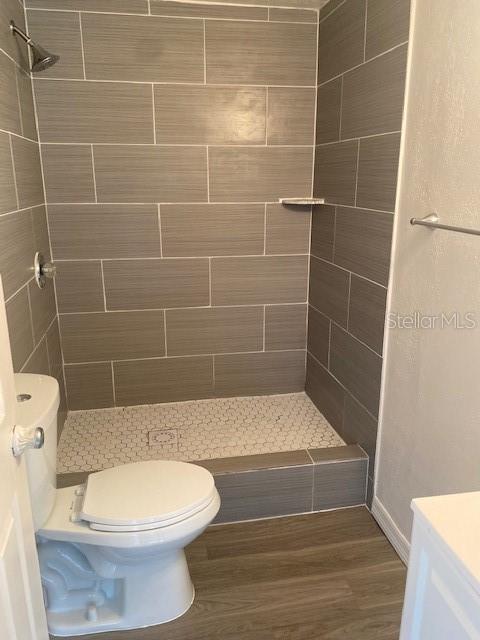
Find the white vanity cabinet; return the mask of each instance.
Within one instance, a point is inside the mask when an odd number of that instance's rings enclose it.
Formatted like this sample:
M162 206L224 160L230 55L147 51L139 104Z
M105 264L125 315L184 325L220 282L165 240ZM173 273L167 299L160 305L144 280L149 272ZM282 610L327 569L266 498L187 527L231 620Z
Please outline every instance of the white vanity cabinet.
M400 640L480 640L480 492L413 499L414 523Z

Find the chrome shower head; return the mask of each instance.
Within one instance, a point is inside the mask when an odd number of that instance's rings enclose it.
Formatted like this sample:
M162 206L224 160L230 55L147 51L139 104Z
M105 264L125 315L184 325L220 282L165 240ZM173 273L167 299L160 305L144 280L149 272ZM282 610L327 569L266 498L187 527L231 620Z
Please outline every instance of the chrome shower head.
M32 51L32 66L31 68L32 72L37 72L45 70L54 64L59 60L59 56L50 53L41 46L36 43L25 33L21 29L15 25L13 19L10 23L10 28L13 34L18 34L29 46Z

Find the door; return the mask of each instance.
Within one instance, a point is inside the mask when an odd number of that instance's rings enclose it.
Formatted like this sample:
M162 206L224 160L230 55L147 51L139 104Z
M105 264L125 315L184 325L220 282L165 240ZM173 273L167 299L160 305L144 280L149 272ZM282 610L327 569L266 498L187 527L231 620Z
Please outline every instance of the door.
M21 458L14 458L11 451L12 431L15 421L16 398L2 284L0 279L0 639L5 640L48 640L48 633L44 607L26 474L25 463Z

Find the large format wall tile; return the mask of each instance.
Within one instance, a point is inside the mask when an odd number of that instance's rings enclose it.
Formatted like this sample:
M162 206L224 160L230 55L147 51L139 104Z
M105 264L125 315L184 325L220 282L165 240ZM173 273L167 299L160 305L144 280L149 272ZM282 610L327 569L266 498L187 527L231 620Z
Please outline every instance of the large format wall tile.
M16 25L20 27L22 30L26 31L24 12L22 4L16 0L3 0L0 4L0 47L5 53L19 64L23 69L28 70L29 68L28 48L21 38L11 36L10 21L13 19Z
M360 141L358 176L357 197L356 204L360 207L390 211L394 210L395 204L400 138L400 134L395 134L372 137Z
M313 85L315 81L315 58L312 54L316 39L316 25L298 24L253 22L206 21L206 58L208 83L244 84L281 85Z
M46 196L48 203L62 203L71 202L75 203L88 202L95 202L95 189L92 158L92 150L90 145L47 144L41 147Z
M15 168L15 175L20 209L44 203L44 198L39 149L38 144L13 135L12 140L13 157Z
M64 313L98 311L104 311L104 298L102 280L102 270L100 261L56 261L57 270L55 280L56 294L59 313Z
M0 217L0 270L5 297L6 300L30 279L34 253L33 231L30 211L22 211L6 216Z
M29 75L18 67L17 70L17 81L23 136L37 141L38 137L35 114L35 109L33 95L32 81Z
M61 9L73 11L84 11L103 12L143 14L148 13L148 0L25 0L26 7L52 9Z
M312 145L315 120L315 90L310 88L269 87L268 92L268 110L267 143L273 145Z
M377 432L377 421L369 414L367 410L358 403L350 394L346 394L344 419L342 436L347 443L358 443L365 451L369 457L369 465L372 475L375 461L375 455Z
M14 176L9 137L6 133L0 132L0 213L11 212L17 208L17 202Z
M202 21L179 18L164 18L148 16L136 16L93 14L83 14L82 22L86 75L87 79L127 80L153 82L204 82L203 42L204 38Z
M347 326L349 293L350 285L350 274L346 271L329 263L312 256L310 263L310 275L311 281L309 295L309 302L320 311L327 316L343 326Z
M315 11L308 9L285 8L271 7L269 9L269 17L270 21L289 22L300 22L317 23L317 16Z
M94 363L65 366L65 380L67 389L69 410L75 410L110 407L114 406L114 400L112 374L112 369L110 361L103 363Z
M335 207L328 205L317 205L312 208L311 248L310 250L311 254L319 258L331 261L333 257L335 222Z
M340 132L341 97L342 93L342 78L338 77L318 87L317 100L316 129L316 144L331 142L339 140Z
M324 197L328 202L349 205L355 205L358 146L357 140L318 146L316 148L314 193L320 197Z
M28 284L32 318L32 323L35 342L37 345L45 333L55 317L56 313L55 294L53 282L48 281L44 289L40 289L33 280Z
M266 210L266 230L265 249L267 254L305 254L309 252L310 238L310 222L311 214L310 207L287 206L279 204L268 204Z
M151 86L144 84L104 82L89 82L67 81L59 83L55 80L40 80L35 83L36 100L39 122L39 134L42 142L133 143L153 143L154 139Z
M103 146L94 146L94 157L97 192L98 200L102 202L201 202L207 200L207 160L205 148L176 146L171 147L132 145L121 145Z
M2 89L0 96L0 129L13 132L18 134L22 134L22 126L19 107L19 96L17 95L16 64L0 51L0 86Z
M273 305L265 307L265 350L269 351L291 349L306 349L306 315L307 309L305 304L297 304L295 305Z
M31 353L34 346L30 312L30 306L27 289L25 286L13 297L9 301L6 305L7 322L9 330L10 342L14 370L19 371Z
M350 297L348 331L365 343L378 353L382 354L386 301L387 289L362 278L352 275L350 293Z
M308 318L308 347L309 353L315 357L320 363L326 367L328 366L330 331L330 319L316 309L309 305Z
M368 0L368 9L366 29L366 58L368 59L392 48L406 41L409 35L410 9L410 0Z
M222 19L268 20L268 7L241 6L214 4L207 4L180 2L168 0L151 0L151 14L156 15L209 18Z
M322 364L309 354L307 356L306 382L305 387L307 393L314 403L330 423L337 431L341 435L342 431L343 415L345 392L343 388L339 383Z

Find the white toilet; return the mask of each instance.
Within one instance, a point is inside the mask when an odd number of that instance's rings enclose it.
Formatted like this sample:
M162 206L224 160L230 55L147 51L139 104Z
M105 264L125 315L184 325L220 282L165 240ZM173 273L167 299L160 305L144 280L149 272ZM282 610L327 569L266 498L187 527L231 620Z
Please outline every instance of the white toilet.
M43 427L45 439L43 449L26 451L27 466L49 629L52 634L62 636L144 627L173 620L187 611L195 597L183 548L190 543L212 522L220 507L220 499L211 474L201 467L189 463L166 461L151 461L128 464L91 474L85 484L56 490L57 411L59 404L58 382L51 377L31 374L16 374L18 399L17 424L25 428Z

